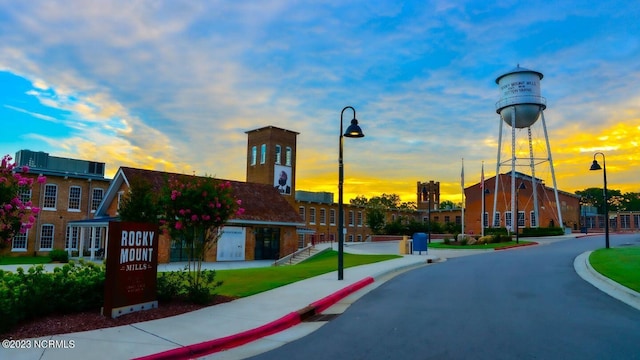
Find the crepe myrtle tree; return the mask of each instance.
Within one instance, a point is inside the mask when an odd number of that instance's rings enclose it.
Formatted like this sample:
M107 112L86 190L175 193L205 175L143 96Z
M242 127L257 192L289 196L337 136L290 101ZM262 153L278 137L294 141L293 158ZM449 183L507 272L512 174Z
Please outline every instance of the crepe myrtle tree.
M202 277L202 263L207 252L219 239L221 232L221 228L231 216L244 214L241 199L236 199L230 182L207 177L200 177L184 175L173 175L168 178L160 196L159 203L162 213L160 223L164 231L168 232L174 241L181 241L192 252L187 267L192 290L202 290L202 286L206 286Z
M31 189L34 182L34 178L25 176L29 172L29 168L25 166L18 168L14 162L13 164L11 155L5 155L0 162L0 246L3 246L10 242L17 233L24 233L33 226L40 208L33 206L31 200L23 199L22 194L30 194ZM45 176L37 176L37 182L41 184L46 182Z

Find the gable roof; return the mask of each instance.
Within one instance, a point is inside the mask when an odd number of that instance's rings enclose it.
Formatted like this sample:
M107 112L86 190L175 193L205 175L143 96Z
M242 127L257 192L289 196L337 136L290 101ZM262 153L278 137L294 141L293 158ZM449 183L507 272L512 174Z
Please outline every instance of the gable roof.
M236 198L242 200L241 207L245 209L244 213L240 215L234 215L229 219L228 224L249 225L271 225L304 226L305 224L298 213L282 195L272 185L234 181L215 178L220 181L229 181ZM128 188L132 179L141 178L149 182L154 190L159 191L164 185L167 178L174 176L180 178L187 178L195 175L180 174L126 167L120 167L108 189L102 202L96 212L96 216L108 216L106 212L109 206L115 199L118 191L125 182Z

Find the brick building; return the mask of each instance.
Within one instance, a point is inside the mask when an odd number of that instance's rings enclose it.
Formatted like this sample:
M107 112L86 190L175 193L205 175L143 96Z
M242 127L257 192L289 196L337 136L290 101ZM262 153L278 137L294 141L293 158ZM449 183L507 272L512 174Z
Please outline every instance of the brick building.
M33 227L24 234L18 234L12 240L10 245L0 250L0 254L17 256L22 255L45 255L54 249L68 249L76 253L82 246L85 250L90 248L91 236L104 236L99 234L80 233L68 225L74 221L92 219L109 185L109 179L104 177L105 163L51 156L45 152L36 152L28 150L21 150L16 153L15 160L18 167L28 166L30 170L26 176L35 178L41 175L46 176L46 183L40 184L35 180L30 193L20 193L23 202L30 201L41 210Z

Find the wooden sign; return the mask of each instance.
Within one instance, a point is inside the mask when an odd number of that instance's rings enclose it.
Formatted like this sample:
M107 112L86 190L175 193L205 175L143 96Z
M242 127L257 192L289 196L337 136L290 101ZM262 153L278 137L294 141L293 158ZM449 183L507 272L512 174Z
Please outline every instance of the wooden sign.
M157 273L159 229L156 224L125 222L109 222L108 240L106 262L105 294L102 314L113 318L133 312L157 308Z

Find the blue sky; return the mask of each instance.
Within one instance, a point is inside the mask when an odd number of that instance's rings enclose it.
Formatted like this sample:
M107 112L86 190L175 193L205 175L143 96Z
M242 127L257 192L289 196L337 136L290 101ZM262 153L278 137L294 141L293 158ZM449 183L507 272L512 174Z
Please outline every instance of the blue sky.
M104 1L0 1L0 154L12 154L21 149L48 152L52 155L106 162L111 177L120 165L214 176L244 181L246 165L246 131L269 125L299 131L297 189L337 192L338 135L341 109L353 105L365 135L363 139L345 139L345 197L397 193L406 201L415 201L415 182L433 180L441 182L442 199L460 201L460 163L464 157L466 185L479 181L483 161L487 177L495 175L500 119L494 108L500 94L494 79L519 65L545 74L539 85L547 103L545 116L559 190L571 191L602 186L602 175L588 170L595 152L605 152L609 188L638 192L640 155L640 2L522 1ZM536 168L536 175L551 185L550 171ZM345 127L353 115L346 111ZM534 128L534 138L543 133Z

